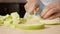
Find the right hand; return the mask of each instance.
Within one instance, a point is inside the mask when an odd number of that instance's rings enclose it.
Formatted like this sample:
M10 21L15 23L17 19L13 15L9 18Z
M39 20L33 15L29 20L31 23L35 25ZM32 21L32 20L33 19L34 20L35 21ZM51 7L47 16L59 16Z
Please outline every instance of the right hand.
M27 2L25 6L25 10L29 13L31 14L35 12L33 12L34 10L38 11L39 4L38 0L27 0Z

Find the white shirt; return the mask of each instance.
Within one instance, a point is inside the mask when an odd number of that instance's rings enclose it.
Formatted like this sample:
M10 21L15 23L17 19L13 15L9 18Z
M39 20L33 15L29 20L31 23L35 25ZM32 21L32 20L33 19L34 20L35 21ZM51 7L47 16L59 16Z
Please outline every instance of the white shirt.
M53 2L60 2L60 0L41 0L42 3L46 5L47 5Z

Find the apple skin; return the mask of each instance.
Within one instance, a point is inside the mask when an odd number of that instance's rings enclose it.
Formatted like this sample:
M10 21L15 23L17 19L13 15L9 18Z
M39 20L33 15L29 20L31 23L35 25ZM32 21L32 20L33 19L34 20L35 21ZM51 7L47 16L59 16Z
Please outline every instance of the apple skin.
M0 25L4 24L1 20L0 22Z
M42 29L46 26L44 24L40 25L39 24L37 25L31 25L33 26L29 25L28 26L26 25L18 24L14 27L21 29L28 30L37 30Z

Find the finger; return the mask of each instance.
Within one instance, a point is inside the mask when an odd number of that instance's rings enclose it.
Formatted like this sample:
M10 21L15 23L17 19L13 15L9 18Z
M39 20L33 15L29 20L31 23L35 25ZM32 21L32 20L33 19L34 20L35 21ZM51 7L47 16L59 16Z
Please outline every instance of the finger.
M35 9L35 5L32 3L31 5L31 3L27 3L25 7L25 8L28 13L33 13L31 12Z
M28 10L28 3L24 6L26 11Z
M58 14L55 14L52 16L46 19L52 19L59 18L60 17L60 13L56 13Z
M41 18L42 17L51 9L57 6L59 6L57 5L59 4L54 2L46 6L41 14Z
M41 18L42 17L53 7L46 6L48 7L45 7L41 14Z
M58 9L54 8L52 9L46 13L43 17L44 19L45 17L45 19L58 12Z
M32 5L31 7L31 4L28 8L27 6L29 5L26 5L25 8L28 13L33 14L35 9L37 12L39 10L39 6Z
M33 15L35 10L37 12L39 10L39 6L35 6L35 8L31 11L31 15L32 13Z

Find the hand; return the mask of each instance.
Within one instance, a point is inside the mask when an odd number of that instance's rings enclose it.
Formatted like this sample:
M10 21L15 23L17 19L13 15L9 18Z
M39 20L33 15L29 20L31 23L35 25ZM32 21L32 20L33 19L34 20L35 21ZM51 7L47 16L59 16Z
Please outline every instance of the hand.
M58 3L52 3L46 6L41 14L41 17L44 19L51 19L58 18L59 17L60 19L60 4Z
M27 2L25 6L25 10L29 13L32 14L34 10L38 11L38 9L39 5L38 0L27 0Z

